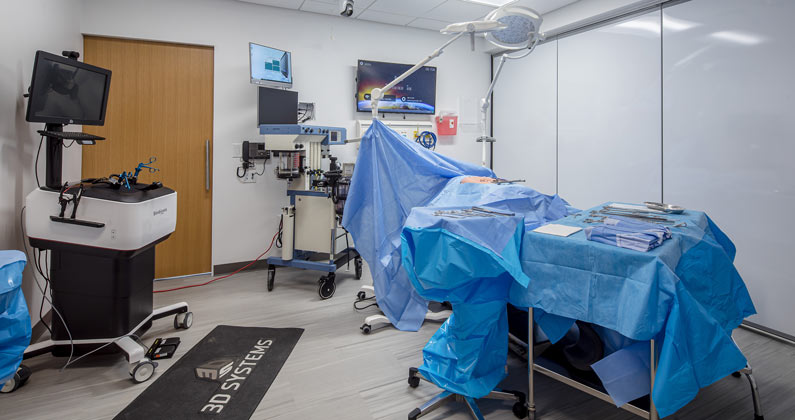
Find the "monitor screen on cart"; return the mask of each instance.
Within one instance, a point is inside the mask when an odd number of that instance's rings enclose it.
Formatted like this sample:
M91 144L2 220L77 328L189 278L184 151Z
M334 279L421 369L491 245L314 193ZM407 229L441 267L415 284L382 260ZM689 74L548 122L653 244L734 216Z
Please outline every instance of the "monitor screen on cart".
M41 51L37 51L34 66L26 117L27 121L62 124L104 125L110 83L111 71L75 60Z

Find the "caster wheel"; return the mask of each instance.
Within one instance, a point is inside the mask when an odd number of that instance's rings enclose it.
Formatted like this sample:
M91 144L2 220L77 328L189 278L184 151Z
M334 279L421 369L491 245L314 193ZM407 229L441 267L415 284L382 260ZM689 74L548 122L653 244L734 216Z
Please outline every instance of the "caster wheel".
M408 379L408 383L411 388L416 388L419 386L420 382L420 378L415 376L410 376Z
M364 324L359 328L361 329L363 334L367 335L370 334L371 330L371 326L368 324Z
M10 393L16 391L21 385L21 381L18 373L15 373L14 376L6 381L2 388L0 388L0 393Z
M740 378L742 376L740 372L733 372L731 375L736 378Z
M130 372L133 382L138 383L142 383L148 381L154 374L157 364L147 359L145 359L134 365Z
M421 410L419 408L415 408L408 416L408 420L414 420L418 419L421 414Z
M325 300L331 298L334 294L336 287L334 277L330 276L322 276L319 281L318 293L321 299Z
M186 312L184 313L180 313L175 315L174 322L174 329L189 329L192 325L192 316L193 318L192 312Z
M517 402L512 406L512 411L515 416L520 419L524 419L528 417L528 409L524 403L522 402Z
M361 279L363 272L363 262L361 257L357 257L354 261L355 271L355 277L357 280Z
M0 389L0 393L10 393L15 391L25 384L28 379L31 375L31 369L24 365L20 365L12 378L6 381Z
M366 293L363 291L359 291L357 294L357 298L360 302L361 301L366 299Z
M269 292L273 290L274 286L275 274L275 267L271 266L270 266L268 270L267 283L267 289Z

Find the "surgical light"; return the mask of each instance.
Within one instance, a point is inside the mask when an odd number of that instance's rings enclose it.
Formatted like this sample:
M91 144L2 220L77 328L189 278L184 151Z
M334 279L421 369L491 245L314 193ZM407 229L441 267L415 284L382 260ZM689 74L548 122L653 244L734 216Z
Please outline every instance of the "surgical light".
M498 47L509 50L515 50L528 48L532 45L534 38L538 36L540 26L543 19L534 11L525 7L508 5L496 9L486 16L486 20L499 22L505 25L505 28L487 33L485 36L488 41Z
M539 30L543 19L534 11L525 7L507 4L489 13L483 20L469 22L453 23L440 31L444 34L455 34L452 38L424 59L388 84L381 88L376 88L371 91L371 102L373 119L378 119L378 105L385 93L429 62L440 55L445 48L466 34L470 35L473 51L475 34L481 33L485 34L486 40L501 49L508 50L502 57L486 96L481 101L483 135L477 141L483 142L482 159L482 165L486 167L486 142L491 142L495 140L485 135L485 116L490 104L490 97L503 66L505 60L522 58L530 54L538 43L543 37ZM523 49L528 50L517 55L510 55L511 52Z

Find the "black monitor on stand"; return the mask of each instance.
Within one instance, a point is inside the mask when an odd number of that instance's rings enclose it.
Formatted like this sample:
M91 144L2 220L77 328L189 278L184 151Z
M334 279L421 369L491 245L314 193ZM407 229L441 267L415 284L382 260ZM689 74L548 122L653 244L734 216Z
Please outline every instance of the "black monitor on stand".
M44 133L47 138L46 173L45 184L47 188L58 190L62 187L63 138L55 134L64 132L63 127L68 124L95 125L99 126L104 125L110 84L111 71L77 61L79 53L72 51L64 51L61 56L37 50L34 64L26 116L26 121L46 123Z

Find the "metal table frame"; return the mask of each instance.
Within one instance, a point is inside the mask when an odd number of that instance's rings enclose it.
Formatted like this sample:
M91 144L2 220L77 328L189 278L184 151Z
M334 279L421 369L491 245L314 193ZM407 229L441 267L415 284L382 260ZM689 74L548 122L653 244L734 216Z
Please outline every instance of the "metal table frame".
M528 388L527 397L528 419L536 420L536 409L534 391L534 375L536 371L550 378L563 383L585 393L614 405L613 399L606 393L586 385L534 363L534 327L533 310L531 306L528 310L528 341L527 345L528 361ZM738 377L745 375L750 384L754 409L754 420L763 420L764 418L756 382L753 376L752 368L748 364L744 369L732 375ZM652 420L659 420L659 415L650 394L649 397L649 411L630 404L626 404L620 408L638 416ZM650 390L653 390L658 362L658 356L653 338L650 342Z

